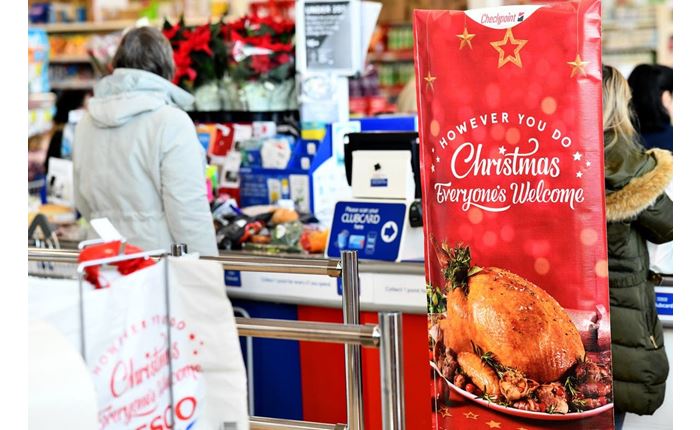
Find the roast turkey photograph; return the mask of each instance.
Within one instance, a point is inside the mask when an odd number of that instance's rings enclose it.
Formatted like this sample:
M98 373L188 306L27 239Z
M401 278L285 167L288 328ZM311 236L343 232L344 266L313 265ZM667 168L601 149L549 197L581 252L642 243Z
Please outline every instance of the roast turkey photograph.
M429 329L432 367L440 374L442 399L449 399L451 391L506 413L532 418L557 415L562 419L573 419L605 411L612 407L612 375L609 351L609 320L602 309L595 311L565 310L548 292L519 275L498 267L480 267L472 263L470 248L462 245L450 246L433 242L444 282L439 286L428 285Z

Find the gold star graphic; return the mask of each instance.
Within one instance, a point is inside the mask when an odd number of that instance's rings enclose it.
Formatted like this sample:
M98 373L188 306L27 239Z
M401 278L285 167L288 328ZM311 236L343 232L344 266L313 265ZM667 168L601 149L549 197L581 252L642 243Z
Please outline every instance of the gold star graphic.
M462 414L468 419L472 419L476 420L478 417L478 415L473 413L470 411L467 413Z
M576 75L580 73L584 76L586 76L585 67L589 62L585 62L581 60L581 58L579 54L577 54L575 61L571 61L566 63L571 66L572 66L572 68L570 77L574 77Z
M509 62L511 62L522 69L522 64L520 56L520 51L528 41L523 39L515 39L513 35L512 31L509 27L503 40L491 42L489 43L499 52L499 61L498 68L500 68ZM517 45L512 55L508 55L506 56L502 46L507 44Z
M434 82L437 78L435 76L431 75L431 73L429 70L428 74L424 79L427 83L427 84L434 92Z
M465 26L462 34L458 34L457 36L460 40L460 50L466 45L467 45L472 49L471 41L475 36L475 34L472 34L468 33L467 27Z
M443 407L439 411L443 418L450 417L452 416L448 409Z
M486 423L486 425L490 427L488 428L500 428L501 424L500 422L496 422L492 420Z
M528 429L521 427L520 427L516 430L528 430Z

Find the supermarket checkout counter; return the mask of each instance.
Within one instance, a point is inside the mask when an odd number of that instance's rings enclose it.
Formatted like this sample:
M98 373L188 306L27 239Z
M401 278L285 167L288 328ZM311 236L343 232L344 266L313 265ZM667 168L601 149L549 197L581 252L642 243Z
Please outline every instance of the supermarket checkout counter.
M344 350L342 345L256 338L241 338L242 350L250 373L252 414L263 416L321 422L346 422L345 397ZM377 323L377 311L401 311L403 315L406 422L408 430L430 428L430 395L425 308L424 270L423 263L359 261L361 324ZM322 275L225 271L226 288L235 314L246 317L342 323L341 290L338 278ZM381 418L379 354L377 350L362 349L365 419L366 428L381 428ZM664 324L667 352L672 363L673 278L665 278L657 289L657 308ZM665 419L672 408L672 378L669 379L667 399L662 409L651 420ZM257 256L251 252L222 252L227 255ZM305 255L304 259L322 259L322 257ZM72 245L63 242L64 249Z

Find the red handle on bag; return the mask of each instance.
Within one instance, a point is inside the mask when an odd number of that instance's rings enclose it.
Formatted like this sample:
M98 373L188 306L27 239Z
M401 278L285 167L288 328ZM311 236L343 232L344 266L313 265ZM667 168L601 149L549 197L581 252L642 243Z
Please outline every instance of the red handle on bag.
M117 241L102 244L90 246L81 251L78 258L79 263L119 256L120 250L122 243ZM154 265L155 261L149 257L120 261L109 265L115 266L120 274L127 275L144 268ZM93 266L85 268L85 279L95 286L97 289L108 288L108 284L103 285L100 281L99 276L99 266ZM129 244L125 244L123 253L126 255L144 252L141 248Z

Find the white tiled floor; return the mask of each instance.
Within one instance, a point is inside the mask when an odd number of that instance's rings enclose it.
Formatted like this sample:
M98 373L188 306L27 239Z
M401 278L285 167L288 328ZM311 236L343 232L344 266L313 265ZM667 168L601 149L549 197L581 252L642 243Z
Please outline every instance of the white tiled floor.
M666 349L671 366L666 388L666 395L664 403L661 408L656 411L654 415L650 416L639 416L632 414L628 414L625 419L623 430L667 430L673 428L673 407L672 403L673 383L673 368L672 364L673 338L673 332L671 328L666 328L664 332L665 343Z

